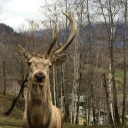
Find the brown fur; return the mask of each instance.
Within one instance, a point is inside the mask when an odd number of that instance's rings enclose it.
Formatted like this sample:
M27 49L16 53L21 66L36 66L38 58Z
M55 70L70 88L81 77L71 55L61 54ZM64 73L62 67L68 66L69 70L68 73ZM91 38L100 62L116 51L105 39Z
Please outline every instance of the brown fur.
M52 105L50 86L49 79L49 68L45 69L44 70L45 66L50 65L50 63L49 59L43 56L41 56L38 54L33 54L29 60L33 64L29 68L28 86L26 103L25 104L25 110L23 120L23 128L62 128L62 118L61 113L59 109ZM45 80L43 85L39 83L38 84L33 83L34 79L33 74L38 71L43 72L46 76ZM36 68L35 66L36 64Z

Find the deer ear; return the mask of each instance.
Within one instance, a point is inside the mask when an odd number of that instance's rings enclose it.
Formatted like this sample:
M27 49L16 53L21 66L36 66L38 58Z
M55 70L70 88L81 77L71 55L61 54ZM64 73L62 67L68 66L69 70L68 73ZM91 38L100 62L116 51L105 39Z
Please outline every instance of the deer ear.
M52 61L52 64L61 64L66 60L67 56L66 54L62 55L59 55L54 57Z
M22 60L26 62L31 58L31 54L30 56L29 52L19 45L17 46L19 54Z

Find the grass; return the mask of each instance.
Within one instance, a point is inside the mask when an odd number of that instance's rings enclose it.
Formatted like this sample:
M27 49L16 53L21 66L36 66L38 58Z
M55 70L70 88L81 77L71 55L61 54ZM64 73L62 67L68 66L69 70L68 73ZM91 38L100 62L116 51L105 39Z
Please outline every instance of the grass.
M23 127L19 127L11 126L0 126L0 128L21 128Z
M118 79L123 80L124 78L124 74L123 70L119 69L116 69L115 72L115 77ZM127 72L127 76L125 77L128 77L128 70Z
M0 128L22 128L22 119L14 118L11 116L12 117L7 117L3 115L3 116L0 117ZM123 127L119 126L117 127L103 126L85 126L81 125L71 124L65 123L63 126L63 128L128 128L127 126Z
M4 116L0 116L0 126L5 126L3 127L7 126L6 127L8 126L13 127L21 127L22 125L22 120L20 117L19 119L11 116L6 116L2 115Z
M19 105L20 107L19 103L20 104L24 101L21 99L19 100L14 108L14 109L11 114L10 116L5 116L3 113L7 111L10 107L12 103L12 99L16 98L15 97L14 95L10 95L10 94L3 95L1 91L0 93L0 128L15 128L20 127L22 126L22 122L23 110L19 109Z
M65 123L63 126L63 128L84 128L86 127L81 125L71 124Z
M22 128L22 122L23 114L23 110L19 109L20 104L23 104L24 100L23 102L23 99L20 99L14 109L10 116L5 116L3 113L7 111L9 108L12 102L12 98L13 100L15 96L13 96L9 94L3 95L0 91L0 128ZM112 128L112 127L102 126L87 126L72 124L65 123L63 126L63 128ZM114 128L123 128L123 127L119 127L121 126L117 127L113 127ZM124 127L124 128L127 128L128 128L128 127Z

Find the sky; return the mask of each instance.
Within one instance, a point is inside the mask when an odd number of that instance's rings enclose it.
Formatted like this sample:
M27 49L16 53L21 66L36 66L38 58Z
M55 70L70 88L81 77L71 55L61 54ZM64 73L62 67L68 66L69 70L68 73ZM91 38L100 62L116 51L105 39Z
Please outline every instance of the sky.
M0 23L4 23L9 26L13 28L15 30L19 28L25 21L27 19L31 19L38 20L40 18L41 14L39 11L40 6L44 3L40 0L0 0Z

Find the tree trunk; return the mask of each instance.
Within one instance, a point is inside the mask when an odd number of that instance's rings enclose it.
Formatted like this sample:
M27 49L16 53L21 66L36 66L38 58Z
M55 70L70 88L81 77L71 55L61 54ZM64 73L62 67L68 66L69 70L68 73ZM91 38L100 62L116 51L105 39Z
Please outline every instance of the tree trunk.
M75 46L74 59L73 57L74 61L74 69L73 82L72 96L72 114L71 112L72 116L71 119L72 123L75 123L76 119L76 91L78 87L78 73L79 61L78 63L79 59L78 52L77 50L78 46L77 45L77 41L74 43L76 43Z
M111 126L113 124L112 115L110 110L109 99L109 95L107 85L105 72L103 75L103 84L105 89L106 97L107 108L108 114L108 122Z
M93 81L93 77L92 62L92 48L91 33L91 23L90 19L89 4L89 0L87 0L87 15L88 23L89 37L89 55L90 61L89 59L90 64L89 62L90 68L89 66L90 74L90 79L91 93L91 112L93 119L93 124L95 125L96 124L95 115L94 100L93 102L94 98L94 90Z
M55 82L56 84L55 89L56 95L55 99L56 97L56 107L59 107L59 96L60 98L59 93L60 95L59 90L58 85L59 87L58 82L58 76L57 78L58 74L57 75L58 71L58 67L56 65L55 76Z
M109 102L110 110L112 117L113 122L114 122L113 111L112 98L112 83L111 78L112 80L111 73L111 63L109 64L109 68L108 81L108 88Z
M125 125L126 121L125 120L126 104L126 74L127 76L126 71L127 73L126 66L126 47L127 33L127 0L124 2L126 2L125 5L125 20L124 33L124 45L123 49L124 53L124 77L123 90L123 97L122 110L122 125Z
M90 112L91 111L90 106L91 106L90 97L89 94L87 94L88 96L87 96L86 106L88 107L86 108L86 118L87 118L87 121L86 121L87 125L90 125L90 115L91 115ZM87 92L88 93L88 92Z
M64 83L63 85L63 89L64 93L63 91L64 95L64 102L65 106L64 104L65 109L64 107L65 111L65 117L64 118L65 122L69 123L70 121L70 115L71 117L69 110L69 96L68 98L69 94L69 85L68 84L69 80L69 76L67 79L67 82L64 82L65 84ZM65 35L66 41L68 38L68 26L67 22L68 24L68 20L66 17L65 22L66 31ZM67 15L68 6L67 8L67 5L68 4L67 0L65 0L65 8L66 6L65 11ZM70 61L68 59L70 58L67 57L67 61ZM66 92L64 88L68 88L67 89L67 90ZM68 65L67 68L69 67ZM64 71L63 74L64 75ZM63 77L64 80L64 76ZM64 86L66 85L66 87ZM67 83L67 86L66 84Z
M56 105L56 83L55 76L56 78L55 74L56 76L55 70L55 66L53 64L53 90L54 102L55 107Z
M115 123L118 125L122 124L120 122L119 112L118 110L117 99L117 93L115 79L115 72L114 61L114 57L113 52L114 54L113 50L114 44L114 18L112 13L111 4L111 0L109 0L109 42L110 54L111 68L112 75L113 89L113 99L114 111Z
M82 69L82 63L81 65L82 59L82 54L80 54L80 60L79 58L80 63L79 68L79 82L78 95L78 100L77 107L76 118L76 122L74 123L78 124L79 122L78 121L79 107L79 103L80 97L81 89L82 75L83 75L82 71L81 67Z
M67 119L66 106L67 102L66 101L65 86L64 75L64 64L62 64L61 69L61 105L62 113L64 113L65 117L64 116L65 122L67 120L66 117Z
M64 90L64 87L63 89L64 85L64 80L63 76L64 78L63 67L63 63L61 66L61 104L60 102L61 106L61 112L64 113L65 116L65 111L64 107L65 109L64 96L64 92L63 94Z
M113 89L113 97L114 111L115 123L118 125L122 124L120 122L120 120L119 113L117 103L117 93L115 79L115 74L114 63L113 50L113 43L111 42L110 52L111 60L111 65L112 75Z
M5 65L5 61L3 59L3 71L4 83L4 89L3 94L6 94L6 76Z
M4 113L4 114L8 116L9 115L10 115L14 108L18 100L22 94L23 92L25 83L27 82L28 75L27 73L25 80L22 82L20 91L19 92L18 96L14 99L12 104L8 111Z

